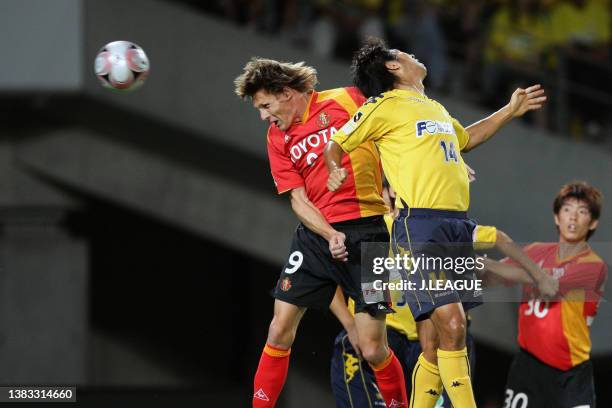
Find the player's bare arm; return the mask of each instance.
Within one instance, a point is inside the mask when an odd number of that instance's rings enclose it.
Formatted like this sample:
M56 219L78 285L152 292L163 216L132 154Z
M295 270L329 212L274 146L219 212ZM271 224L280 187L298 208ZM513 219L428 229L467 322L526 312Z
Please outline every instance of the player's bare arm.
M487 274L491 273L500 278L504 281L508 281L513 283L528 284L534 284L533 280L526 270L518 266L508 264L492 259L486 258L483 260L484 270Z
M527 112L540 109L546 101L545 90L538 84L525 88L517 88L512 95L509 103L493 114L465 128L470 136L469 140L463 151L466 152L476 147L485 142L490 138L505 125L515 118L523 116Z
M341 163L344 152L340 146L335 141L329 141L324 150L325 159L329 175L327 185L328 189L333 192L339 189L347 176L347 170L342 167Z
M292 208L300 220L307 228L321 236L327 240L329 244L329 248L333 258L338 260L347 261L348 255L344 242L346 237L343 233L335 230L326 220L321 213L311 202L308 198L304 187L299 187L292 190L290 194Z
M552 298L558 292L558 282L551 277L529 258L519 246L506 234L502 230L497 230L496 248L500 250L505 255L517 262L522 268L529 278L529 281L523 283L535 283L543 298Z

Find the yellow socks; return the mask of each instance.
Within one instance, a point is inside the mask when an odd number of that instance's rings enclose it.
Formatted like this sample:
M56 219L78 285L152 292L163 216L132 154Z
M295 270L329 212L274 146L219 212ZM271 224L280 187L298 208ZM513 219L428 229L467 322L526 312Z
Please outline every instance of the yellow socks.
M470 375L469 361L466 348L458 351L448 351L437 349L438 363L438 367L444 387L454 407L455 408L476 408Z
M442 381L440 377L439 371L437 366L427 361L424 357L423 353L421 353L413 370L412 379L412 388L410 398L410 408L433 408L440 396L442 391Z

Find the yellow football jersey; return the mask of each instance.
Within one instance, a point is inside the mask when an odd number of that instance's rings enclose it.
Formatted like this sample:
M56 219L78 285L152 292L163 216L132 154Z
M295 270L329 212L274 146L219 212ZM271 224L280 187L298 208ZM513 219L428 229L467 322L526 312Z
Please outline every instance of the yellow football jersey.
M469 140L469 133L446 110L441 104L415 91L394 89L376 97L370 98L344 126L331 139L340 145L345 152L350 152L366 141L374 141L380 152L384 172L391 186L397 194L396 205L402 207L401 198L412 208L421 208L466 211L469 206L469 182L466 169L460 151L464 149Z

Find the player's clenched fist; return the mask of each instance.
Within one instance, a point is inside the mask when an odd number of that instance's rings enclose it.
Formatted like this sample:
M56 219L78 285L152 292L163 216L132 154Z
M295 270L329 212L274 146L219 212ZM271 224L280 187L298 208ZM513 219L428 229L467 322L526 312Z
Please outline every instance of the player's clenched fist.
M327 184L328 189L332 192L338 190L347 177L348 173L346 169L342 167L340 167L330 171Z
M345 245L345 241L346 237L344 233L336 231L331 236L329 239L329 249L331 254L334 259L342 261L348 261L348 253Z

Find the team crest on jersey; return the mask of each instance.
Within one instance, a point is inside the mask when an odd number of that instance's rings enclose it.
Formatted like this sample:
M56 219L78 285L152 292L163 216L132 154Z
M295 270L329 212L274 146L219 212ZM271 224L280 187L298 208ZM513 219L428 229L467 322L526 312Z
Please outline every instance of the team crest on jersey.
M284 139L285 144L289 142L291 139L291 137L287 134L285 134Z
M317 120L317 124L320 128L324 128L328 126L330 123L330 118L329 114L325 112L321 112L318 117Z
M281 281L280 289L286 292L291 289L292 286L290 278L286 277Z

